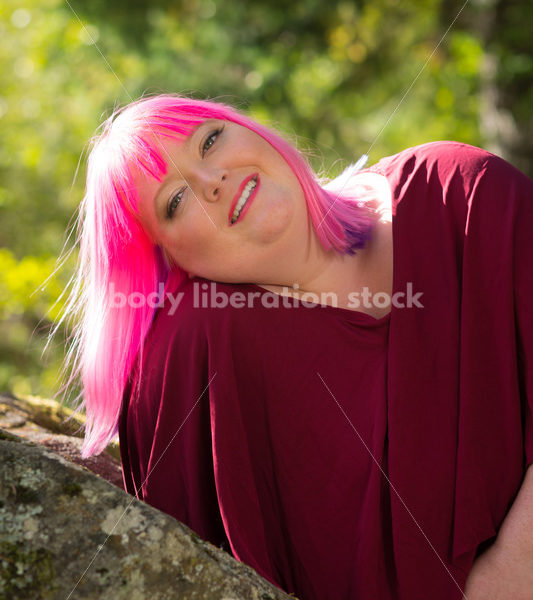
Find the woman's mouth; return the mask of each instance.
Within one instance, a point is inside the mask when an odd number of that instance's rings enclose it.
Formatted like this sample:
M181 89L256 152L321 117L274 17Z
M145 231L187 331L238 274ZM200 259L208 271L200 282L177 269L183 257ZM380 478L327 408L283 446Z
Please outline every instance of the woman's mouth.
M259 175L255 173L243 181L232 204L232 208L230 209L229 224L232 225L237 222L240 218L242 219L253 198L256 194L259 184Z

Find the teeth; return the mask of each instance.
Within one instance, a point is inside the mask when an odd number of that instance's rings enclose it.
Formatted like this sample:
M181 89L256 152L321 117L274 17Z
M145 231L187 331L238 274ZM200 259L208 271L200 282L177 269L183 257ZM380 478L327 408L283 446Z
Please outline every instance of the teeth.
M254 177L248 182L243 190L241 195L237 203L231 218L232 225L237 219L242 209L246 203L257 184L257 179Z

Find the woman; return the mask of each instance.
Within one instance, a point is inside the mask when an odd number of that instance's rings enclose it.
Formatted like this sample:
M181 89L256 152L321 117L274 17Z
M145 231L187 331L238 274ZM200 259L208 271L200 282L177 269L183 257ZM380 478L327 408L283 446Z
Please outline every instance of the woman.
M499 158L470 146L449 142L422 145L385 159L359 174L349 170L328 185L320 182L299 153L278 135L224 105L164 95L135 102L106 123L91 152L82 216L80 264L69 310L82 313L77 336L77 367L83 380L87 422L85 455L100 451L119 428L125 483L128 491L181 520L206 539L224 547L279 586L305 600L323 599L462 598L531 598L533 518L527 499L533 494L532 457L533 356L532 271L533 182Z

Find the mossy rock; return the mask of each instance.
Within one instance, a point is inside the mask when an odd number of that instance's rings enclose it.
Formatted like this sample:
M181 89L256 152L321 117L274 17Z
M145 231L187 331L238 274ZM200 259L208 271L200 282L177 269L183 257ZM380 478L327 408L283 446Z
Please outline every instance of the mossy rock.
M180 598L191 600L289 600L289 596L262 578L251 568L235 560L227 553L202 540L183 524L127 494L115 486L57 455L44 447L28 443L11 435L0 438L0 600L74 599L79 600L110 598L117 600L158 600Z

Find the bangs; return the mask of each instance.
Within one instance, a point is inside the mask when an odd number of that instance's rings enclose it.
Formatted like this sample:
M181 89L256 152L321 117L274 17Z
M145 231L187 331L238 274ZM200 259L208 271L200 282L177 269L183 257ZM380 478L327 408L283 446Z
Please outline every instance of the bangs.
M172 140L178 143L182 143L191 136L198 126L207 119L194 116L178 115L167 112L159 113L155 116L143 114L139 106L130 106L128 110L121 112L110 124L110 130L103 135L93 153L99 155L97 160L104 166L102 176L110 179L110 185L115 192L116 208L119 212L125 210L138 215L139 195L136 183L139 177L154 179L160 183L168 171L170 157L163 143L164 140Z

